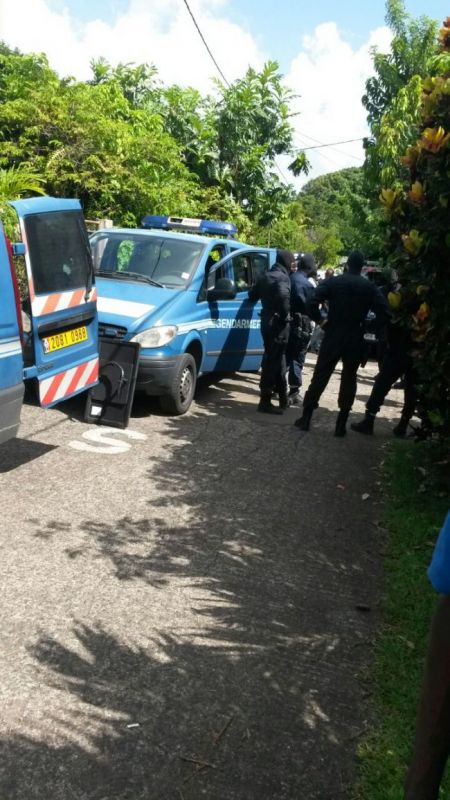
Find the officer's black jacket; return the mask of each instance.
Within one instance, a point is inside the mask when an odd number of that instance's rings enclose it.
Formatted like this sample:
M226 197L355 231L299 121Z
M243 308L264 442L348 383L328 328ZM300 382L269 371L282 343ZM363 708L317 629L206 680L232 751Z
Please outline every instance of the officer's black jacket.
M290 311L290 296L291 288L290 279L285 268L278 264L276 264L270 271L266 272L260 277L255 285L249 289L249 298L251 302L256 302L261 299L262 307L262 312L265 317L271 317L276 314L284 321L288 318Z
M389 307L387 301L375 284L358 274L350 273L345 273L339 276L330 278L322 282L316 289L312 298L307 304L308 314L317 322L321 321L319 307L323 302L328 302L328 316L325 330L327 334L362 334L365 319L369 310L373 311L376 315L376 328L381 331L389 319Z
M307 315L307 303L313 297L314 289L303 271L299 270L290 276L291 285L291 309L292 313L300 313L303 315Z

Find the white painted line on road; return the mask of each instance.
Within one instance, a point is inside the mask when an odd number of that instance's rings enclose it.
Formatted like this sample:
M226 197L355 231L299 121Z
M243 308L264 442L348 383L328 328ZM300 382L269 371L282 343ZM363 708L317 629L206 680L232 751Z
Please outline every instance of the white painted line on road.
M106 426L89 430L82 434L83 441L74 440L69 442L69 446L74 449L79 451L99 453L107 455L126 453L132 446L130 442L117 440L115 436L123 436L136 441L144 441L148 439L147 435L128 429L124 430Z

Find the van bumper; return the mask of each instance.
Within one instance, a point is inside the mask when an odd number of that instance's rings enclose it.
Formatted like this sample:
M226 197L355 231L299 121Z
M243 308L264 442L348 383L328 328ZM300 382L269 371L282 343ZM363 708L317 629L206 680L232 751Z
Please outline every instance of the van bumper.
M147 395L154 396L161 396L169 393L172 387L175 374L182 357L182 354L177 356L147 357L140 357L138 373L136 386L136 390L146 392Z

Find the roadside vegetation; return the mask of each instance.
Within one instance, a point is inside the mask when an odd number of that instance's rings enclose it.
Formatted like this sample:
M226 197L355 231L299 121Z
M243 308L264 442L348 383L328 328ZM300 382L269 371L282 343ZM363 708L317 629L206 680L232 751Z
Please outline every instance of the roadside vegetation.
M252 69L229 86L217 81L214 94L203 96L194 88L162 85L154 65L119 64L115 69L102 58L92 64L92 78L84 83L69 77L60 77L49 67L45 54L25 54L0 44L0 165L2 186L11 188L7 197L0 191L0 215L4 217L4 200L38 191L38 186L48 195L80 198L87 219L108 218L123 226L136 226L147 213L231 220L237 225L240 239L252 243L314 252L319 266L335 265L345 251L369 243L367 257L377 256L379 248L366 224L369 212L363 169L348 169L310 181L301 192L296 192L276 160L282 154L291 159L291 176L309 172L307 158L294 147L291 106L293 99L275 62L268 62L259 73Z
M450 460L443 458L436 464L436 447L427 443L405 443L397 443L390 451L383 469L386 488L385 514L381 522L386 531L384 572L385 580L381 611L384 621L375 648L375 664L371 679L374 683L371 698L376 718L375 730L360 745L360 779L354 794L354 800L403 800L403 785L412 748L423 666L430 622L437 596L429 583L426 573L431 557L435 540L450 506ZM450 775L441 791L442 798L450 796Z

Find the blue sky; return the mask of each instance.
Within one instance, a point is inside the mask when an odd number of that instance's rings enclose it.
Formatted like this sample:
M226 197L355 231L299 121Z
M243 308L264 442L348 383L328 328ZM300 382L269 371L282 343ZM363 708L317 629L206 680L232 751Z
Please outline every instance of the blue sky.
M229 82L242 76L250 64L258 70L268 58L278 61L286 83L297 97L292 110L299 114L294 118L296 146L301 147L363 137L368 131L361 99L366 81L372 71L371 49L375 46L385 52L389 49L391 34L385 23L385 0L316 0L188 0L207 42ZM213 89L211 78L217 74L182 0L0 0L0 35L8 44L25 52L44 52L53 68L62 76L71 75L82 80L91 77L90 61L103 56L113 65L130 62L155 64L162 82L196 86L203 94ZM361 142L311 152L312 176L349 166L361 165L363 156ZM425 14L440 21L450 12L449 0L406 0L406 10L414 16ZM290 158L280 158L279 166L286 175Z
M380 0L315 0L242 0L231 0L230 7L232 18L251 29L261 40L265 49L273 51L273 56L285 70L298 49L301 37L304 33L311 33L318 24L331 20L336 22L345 38L355 45L362 45L371 30L385 25L385 2ZM406 0L406 10L414 16L426 15L441 22L450 12L450 3L446 0Z

